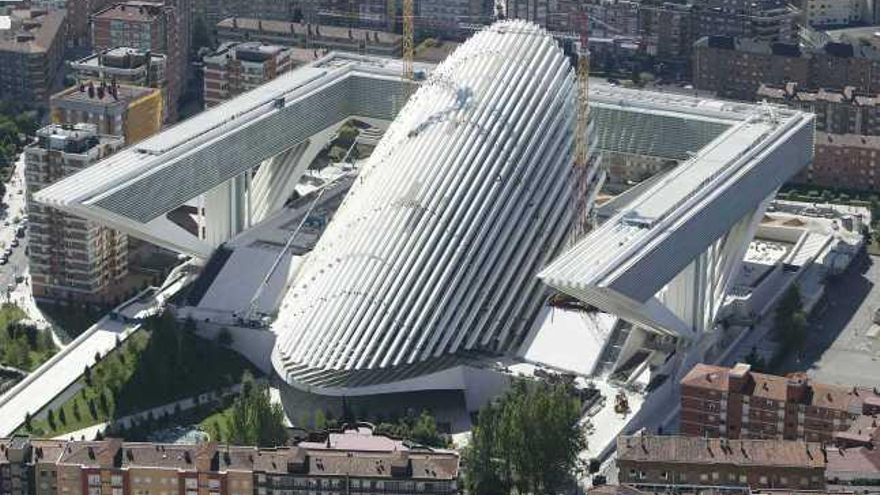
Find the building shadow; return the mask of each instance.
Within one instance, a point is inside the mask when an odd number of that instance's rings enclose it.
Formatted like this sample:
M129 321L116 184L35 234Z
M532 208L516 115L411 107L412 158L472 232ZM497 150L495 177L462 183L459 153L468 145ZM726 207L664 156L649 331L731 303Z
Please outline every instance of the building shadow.
M823 298L816 306L808 319L808 333L804 349L801 353L792 353L779 368L785 372L806 371L816 369L815 365L834 344L854 321L864 303L876 285L867 275L877 260L862 251L853 261L845 272L828 280Z

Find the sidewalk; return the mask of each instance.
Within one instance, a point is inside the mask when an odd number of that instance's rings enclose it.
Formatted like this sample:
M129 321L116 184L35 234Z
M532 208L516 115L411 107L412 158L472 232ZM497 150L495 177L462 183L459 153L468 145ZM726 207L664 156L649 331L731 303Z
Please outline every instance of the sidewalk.
M28 413L35 414L77 382L86 365L94 365L96 354L104 355L117 346L117 340L124 341L142 326L139 321L120 321L107 315L6 393L0 397L0 437L7 436L14 432L23 422ZM152 294L149 305L159 307L181 287L172 283L171 286ZM116 310L122 310L134 301L145 303L142 292L119 306Z

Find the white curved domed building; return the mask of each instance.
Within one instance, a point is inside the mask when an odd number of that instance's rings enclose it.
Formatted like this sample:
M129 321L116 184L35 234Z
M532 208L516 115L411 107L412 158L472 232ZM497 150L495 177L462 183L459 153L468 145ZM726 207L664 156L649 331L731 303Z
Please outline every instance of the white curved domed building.
M447 388L442 384L473 359L505 353L518 347L547 295L536 274L558 251L570 225L571 172L574 143L576 82L570 62L547 31L523 21L499 22L473 36L431 73L389 128L284 299L273 328L278 337L272 360L276 371L293 386L323 393L372 393L420 388Z

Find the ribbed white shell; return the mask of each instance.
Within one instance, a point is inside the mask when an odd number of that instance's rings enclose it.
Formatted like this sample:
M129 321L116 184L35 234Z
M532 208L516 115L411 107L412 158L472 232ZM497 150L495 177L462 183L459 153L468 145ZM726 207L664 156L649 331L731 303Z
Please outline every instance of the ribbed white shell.
M552 38L542 28L520 21L505 21L481 31L457 49L418 90L389 129L306 263L283 303L273 329L278 335L275 364L281 376L290 378L292 370L362 370L393 367L466 351L505 352L521 340L545 294L535 274L557 250L570 224L570 177L573 149L575 80L568 60Z

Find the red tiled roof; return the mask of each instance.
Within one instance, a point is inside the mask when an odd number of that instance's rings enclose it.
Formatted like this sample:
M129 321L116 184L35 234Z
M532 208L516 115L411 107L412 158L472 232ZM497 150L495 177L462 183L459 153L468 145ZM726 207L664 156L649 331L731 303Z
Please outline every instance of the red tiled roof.
M733 440L695 437L639 435L630 437L622 436L618 437L617 445L618 459L624 461L657 462L691 464L720 464L812 468L823 468L825 463L820 444L800 441L755 439L743 440Z

